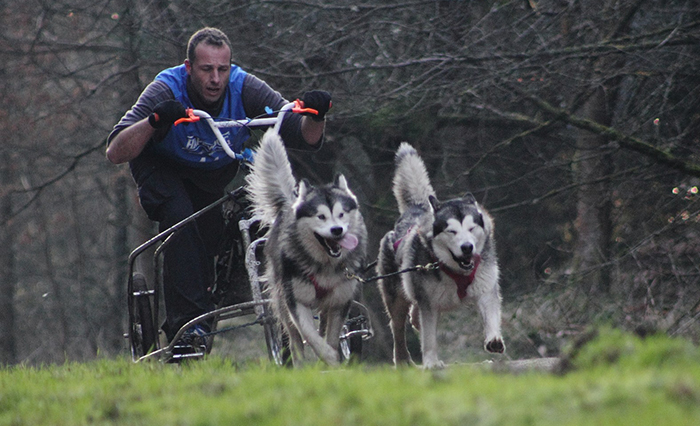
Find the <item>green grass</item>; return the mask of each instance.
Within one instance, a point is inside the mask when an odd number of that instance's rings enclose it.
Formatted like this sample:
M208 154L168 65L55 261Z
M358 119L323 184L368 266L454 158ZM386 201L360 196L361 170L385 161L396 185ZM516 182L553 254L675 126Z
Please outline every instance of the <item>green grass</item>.
M153 363L133 364L124 358L37 368L18 366L0 370L0 425L260 425L655 425L697 425L700 420L700 350L686 341L659 336L642 339L613 330L605 330L588 344L571 350L572 370L562 375L535 373L517 375L490 372L468 365L454 365L442 371L430 372L409 368L396 370L389 366L362 365L330 370L317 366L298 370L278 369L265 363L241 364L215 357L181 366Z

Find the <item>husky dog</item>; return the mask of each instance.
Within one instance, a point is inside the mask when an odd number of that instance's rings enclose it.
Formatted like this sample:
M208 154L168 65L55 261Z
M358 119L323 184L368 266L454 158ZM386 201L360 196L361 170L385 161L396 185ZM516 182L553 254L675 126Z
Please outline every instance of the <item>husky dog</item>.
M367 233L355 195L351 192L343 175L337 175L333 183L316 187L303 178L297 185L281 137L273 130L268 130L263 137L250 173L246 178L254 212L262 218L262 224L270 227L264 250L266 261L265 273L271 293L273 308L289 336L294 366L299 365L304 359L304 342L308 343L319 358L330 366L339 364L339 339L341 330L357 288L357 282L346 277L345 270L358 271L365 260ZM316 328L314 316L317 311L320 315L320 331Z
M395 158L396 169L393 181L393 191L401 214L393 230L388 232L381 240L377 271L380 276L418 265L435 264L435 269L409 272L384 278L379 281L380 290L390 321L394 344L394 363L398 365L412 362L406 346L406 321L410 311L412 325L419 330L424 368L444 368L444 363L439 360L437 350L437 326L440 313L458 308L470 300L475 300L483 320L485 337L484 348L488 352L503 353L505 348L500 329L501 317L501 300L498 282L499 274L493 234L493 220L469 192L464 197L441 202L437 200L423 161L412 146L405 142L400 145Z

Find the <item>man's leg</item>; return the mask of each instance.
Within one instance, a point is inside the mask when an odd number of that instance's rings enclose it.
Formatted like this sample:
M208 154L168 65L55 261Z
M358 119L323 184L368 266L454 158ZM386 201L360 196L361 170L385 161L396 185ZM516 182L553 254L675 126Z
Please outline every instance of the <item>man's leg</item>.
M181 327L190 320L215 308L206 289L211 285L213 274L213 262L208 254L197 223L193 222L179 230L166 247L163 254L163 288L166 316L166 321L163 327L169 342ZM196 211L185 184L176 174L167 169L160 169L153 172L141 186L139 193L142 206L151 219L159 222L159 232L164 230L186 218Z

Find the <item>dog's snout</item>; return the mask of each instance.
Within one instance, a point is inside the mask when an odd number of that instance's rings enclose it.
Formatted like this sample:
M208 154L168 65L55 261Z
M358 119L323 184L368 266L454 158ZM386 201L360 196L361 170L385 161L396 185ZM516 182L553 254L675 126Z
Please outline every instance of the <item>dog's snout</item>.
M330 229L332 235L338 237L336 236L341 236L343 232L343 228L341 227L332 227L331 230Z
M460 247L464 256L471 255L473 251L473 245L469 243L465 244L464 244Z

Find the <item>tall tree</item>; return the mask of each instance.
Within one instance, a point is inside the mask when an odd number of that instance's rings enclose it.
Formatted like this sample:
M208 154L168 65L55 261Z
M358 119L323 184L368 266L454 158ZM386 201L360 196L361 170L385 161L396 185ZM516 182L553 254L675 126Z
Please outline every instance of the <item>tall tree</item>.
M0 166L0 210L0 219L2 223L0 227L0 268L3 272L0 276L0 365L17 363L15 315L15 283L16 283L14 254L13 250L14 244L14 233L11 224L12 205L10 187L13 180L13 169L10 151L0 151L2 158L2 166Z
M574 268L581 280L590 282L594 291L608 293L611 285L611 269L608 263L610 259L612 240L612 194L610 177L615 168L613 158L609 149L610 139L605 135L598 134L582 129L577 136L576 151L574 163L575 171L575 180L580 186L577 192L577 215L575 226L578 234L573 257ZM624 65L624 59L612 56L594 59L589 66L589 71L591 86L583 88L589 93L578 94L583 100L580 114L583 118L607 127L613 123L618 90L623 78L615 71ZM594 28L594 34L604 38L593 42L608 42L626 35L633 17L638 11L643 0L627 4L614 1L590 2L584 6L579 4L579 14L585 16L600 14L609 19L603 19L598 28ZM565 19L572 20L570 10Z

